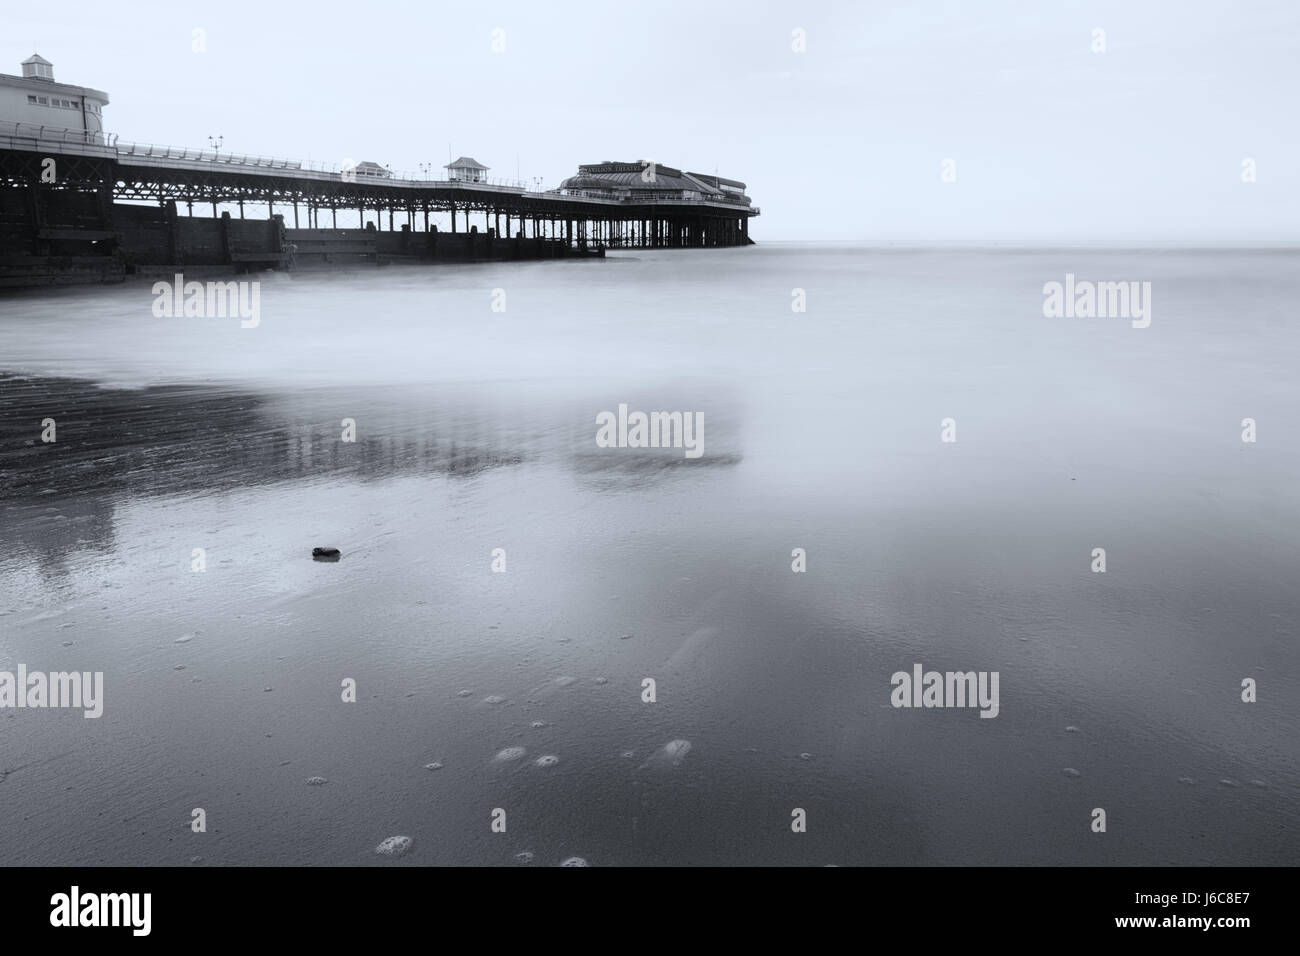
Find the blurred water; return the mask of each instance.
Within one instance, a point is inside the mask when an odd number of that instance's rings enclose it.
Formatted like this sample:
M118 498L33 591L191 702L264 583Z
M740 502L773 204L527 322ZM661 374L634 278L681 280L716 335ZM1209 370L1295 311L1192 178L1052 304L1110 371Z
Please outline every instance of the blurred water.
M575 856L591 864L1294 863L1300 844L1297 647L1300 582L1296 255L1278 251L918 249L792 245L620 255L601 261L410 268L262 278L261 321L153 318L149 283L5 297L0 310L0 669L105 671L105 714L0 710L0 863L326 863L554 865ZM699 411L706 422L703 458L595 447L595 415L618 408ZM1042 284L1065 276L1153 282L1153 323L1042 317ZM1000 712L892 709L890 675L919 662L928 669L1000 671ZM394 834L415 840L400 858L374 852ZM342 548L338 564L312 562L316 544ZM1240 702L1242 678L1258 680L1259 703ZM808 573L791 574L791 549L807 549ZM1108 833L1090 833L1092 808L1107 809ZM1107 574L1090 573L1092 548L1107 549ZM189 832L193 807L206 809L208 833ZM1240 441L1242 418L1257 419L1258 443ZM58 421L58 442L39 441L44 417ZM807 833L791 833L792 809L807 810ZM492 549L505 548L508 572L491 573ZM340 702L343 679L357 681L357 704ZM339 442L343 418L356 420L357 442ZM938 440L946 417L957 421L957 443ZM507 810L507 833L490 830L494 808ZM792 312L792 289L806 290L807 312ZM641 702L645 677L657 681L657 702ZM207 571L191 572L193 549L206 550Z

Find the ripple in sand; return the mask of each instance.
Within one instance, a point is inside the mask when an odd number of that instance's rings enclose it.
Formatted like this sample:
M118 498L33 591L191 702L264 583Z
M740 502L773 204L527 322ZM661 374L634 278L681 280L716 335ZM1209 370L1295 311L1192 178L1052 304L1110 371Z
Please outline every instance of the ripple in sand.
M457 696L461 698L466 698L472 695L472 691L467 689L458 692Z
M484 703L493 705L502 703L505 699L503 697L496 695L491 695L483 699Z
M1269 786L1267 782L1263 780L1256 779L1250 781L1253 786L1260 788L1266 788Z
M580 857L571 857L562 861L558 866L565 867L586 867L589 865L586 860Z
M306 783L311 786L321 786L327 783L326 777L314 776L307 779Z
M562 676L555 679L554 683L561 687L567 687L574 683L576 679L570 676Z
M196 633L187 633L180 636L174 640L174 643L179 644L183 644L188 643L196 637Z
M522 747L509 747L500 751L494 758L494 762L507 762L517 760L525 756L527 750Z
M400 857L409 852L413 845L413 838L401 835L387 837L376 847L374 852L381 855L393 857Z
M1226 787L1235 788L1240 785L1236 782L1227 778L1221 778L1219 781L1220 784Z
M1081 776L1080 771L1074 768L1068 767L1064 768L1062 772L1068 777L1077 777Z
M425 765L425 769L431 771L435 771L443 768L443 764L439 762L433 762Z
M558 757L553 755L542 755L534 762L537 767L550 767L558 764Z

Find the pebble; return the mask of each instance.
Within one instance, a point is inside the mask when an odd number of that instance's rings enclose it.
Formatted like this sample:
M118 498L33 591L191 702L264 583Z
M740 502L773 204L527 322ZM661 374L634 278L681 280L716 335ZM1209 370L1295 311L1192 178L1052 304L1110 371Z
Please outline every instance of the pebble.
M381 855L393 857L399 857L405 855L412 847L414 842L412 837L401 835L397 835L386 838L376 847L374 852Z

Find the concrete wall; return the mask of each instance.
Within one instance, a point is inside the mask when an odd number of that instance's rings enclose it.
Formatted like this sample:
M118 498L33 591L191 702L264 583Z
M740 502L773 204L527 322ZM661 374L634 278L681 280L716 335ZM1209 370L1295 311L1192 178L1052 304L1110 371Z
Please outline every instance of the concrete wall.
M208 268L226 271L325 267L340 264L538 259L582 255L561 240L498 238L486 231L469 233L314 229L285 229L281 215L267 220L178 216L173 205L108 204L104 194L38 187L0 188L0 287L120 279L125 273L154 274L174 268Z

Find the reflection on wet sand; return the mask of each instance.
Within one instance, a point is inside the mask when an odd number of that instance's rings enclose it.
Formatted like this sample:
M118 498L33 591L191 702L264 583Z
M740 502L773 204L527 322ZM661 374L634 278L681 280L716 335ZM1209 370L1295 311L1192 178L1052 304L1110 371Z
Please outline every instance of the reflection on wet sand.
M125 498L221 493L290 481L384 481L415 473L472 479L492 470L560 458L579 475L599 478L606 487L638 487L676 472L739 464L732 413L718 416L714 444L703 458L689 459L670 449L595 449L585 405L533 405L525 411L453 391L314 389L292 394L225 386L163 385L134 389L103 387L87 380L0 374L0 506L11 542L30 548L44 566L56 567L60 556L78 548L112 549L114 505ZM54 421L52 435L42 422Z

